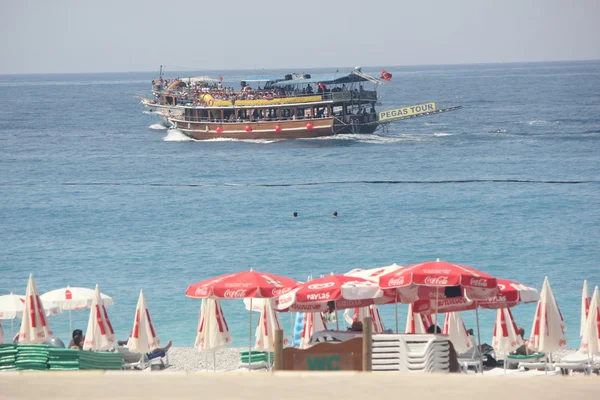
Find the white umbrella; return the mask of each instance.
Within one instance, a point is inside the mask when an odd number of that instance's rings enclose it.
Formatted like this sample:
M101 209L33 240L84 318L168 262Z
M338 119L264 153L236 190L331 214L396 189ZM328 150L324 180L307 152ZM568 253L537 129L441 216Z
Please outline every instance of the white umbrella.
M542 289L538 303L529 341L528 347L533 351L538 352L551 353L567 345L564 321L552 291L547 277L546 276Z
M231 343L231 335L227 324L219 301L211 299L203 299L199 318L198 331L194 347L201 351L213 350L227 346Z
M101 351L110 349L113 346L115 339L114 331L107 314L105 306L102 303L99 287L100 286L96 285L95 294L92 301L90 315L83 348L85 350Z
M590 307L590 300L588 288L587 280L584 280L583 286L581 303L580 332L580 337L583 337L585 327Z
M592 296L592 299L590 305L589 312L581 342L580 351L592 355L596 355L600 356L600 295L598 286L596 286Z
M160 341L155 331L146 302L143 292L141 289L136 309L133 327L129 338L127 344L129 351L139 353L148 353L160 346Z
M301 334L299 349L305 349L309 347L309 343L312 336L315 332L319 332L327 329L325 322L321 313L317 312L313 313L303 313L303 328Z
M410 334L423 334L427 333L427 329L432 325L432 321L430 316L426 314L415 313L413 309L413 305L409 303L406 325L405 329L405 333Z
M442 332L444 334L449 335L449 338L458 354L462 354L468 351L473 345L467 332L463 321L459 312L448 312L446 315L444 325Z
M78 287L72 287L68 286L64 288L57 289L44 293L41 297L43 301L53 304L62 310L69 311L69 327L71 333L72 331L72 320L71 311L88 308L91 306L95 293L93 289ZM111 297L101 293L101 296L104 306L110 306L114 304L113 300Z
M281 323L277 314L273 308L271 302L265 302L259 320L255 335L255 350L262 351L273 352L275 347L274 340L274 334L275 330L282 329ZM284 345L287 345L287 339L284 339Z
M496 322L495 323L492 343L497 359L506 359L506 356L520 347L524 344L523 339L519 333L515 322L512 313L509 308L502 308L497 310Z
M25 312L23 312L22 322L19 332L19 343L42 343L53 336L53 333L48 322L47 322L42 303L31 273L28 283L25 298Z
M0 296L0 319L9 319L22 318L22 315L25 308L25 295L16 295L11 293L8 295L4 295ZM40 296L44 310L46 316L52 316L60 314L62 311L59 307L46 301Z

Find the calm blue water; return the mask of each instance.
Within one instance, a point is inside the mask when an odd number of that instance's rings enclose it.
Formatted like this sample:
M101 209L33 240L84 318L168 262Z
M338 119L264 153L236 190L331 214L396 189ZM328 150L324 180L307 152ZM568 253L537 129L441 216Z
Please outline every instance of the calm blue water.
M395 77L379 91L383 109L434 100L461 101L463 111L401 122L376 135L270 142L182 141L180 136L148 128L159 121L152 115L143 115L134 94L147 92L152 73L0 76L0 294L25 292L29 272L34 274L40 293L63 286L99 286L117 303L108 311L120 339L129 334L140 287L144 289L161 340L172 339L177 347L193 345L200 302L183 296L187 285L218 274L252 268L287 275L303 281L309 274L343 273L353 268L369 268L396 263L404 265L437 258L465 264L539 288L547 274L567 323L569 346L579 347L579 304L583 278L600 285L600 62L575 62L387 68ZM225 313L237 346L247 345L248 316L240 301L223 302ZM594 181L586 183L518 183L496 182L405 183L370 183L361 181L444 181L509 179L544 181ZM530 331L535 305L523 305L513 310L518 324ZM482 310L482 340L490 343L495 312ZM68 313L50 319L55 332L65 340L68 336ZM219 74L234 81L253 72L198 72L184 74ZM74 327L87 328L87 311L74 312ZM394 327L393 305L381 309L388 327ZM474 327L474 311L463 314L467 326ZM400 326L404 326L407 306L400 306ZM265 75L282 75L288 71L265 71ZM289 186L261 186L257 184L293 184ZM380 67L364 70L378 75ZM321 183L313 186L293 186L302 183ZM341 217L329 218L335 209ZM290 218L295 210L301 218Z

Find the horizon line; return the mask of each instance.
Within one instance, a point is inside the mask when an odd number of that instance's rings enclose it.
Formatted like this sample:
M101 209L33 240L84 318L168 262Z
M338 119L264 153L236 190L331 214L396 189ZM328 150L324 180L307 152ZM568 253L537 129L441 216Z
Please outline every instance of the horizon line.
M391 65L384 68L426 67L454 66L485 65L508 64L529 64L552 63L581 62L600 61L600 59L593 59L556 60L546 61L535 60L537 61L511 61L505 62L501 61L491 62L459 63L423 64ZM139 70L135 71L107 71L85 72L40 72L18 73L0 73L0 76L10 76L19 75L23 76L30 75L72 75L95 74L113 74L136 73L143 73L156 72L156 70ZM173 70L170 72L201 71L220 72L239 71L280 70L301 69L307 70L335 68L350 68L352 67L329 66L323 66L321 67L288 67L266 68L253 69L249 68L237 69L202 69L188 68L184 70ZM378 68L384 65L365 65L360 68Z

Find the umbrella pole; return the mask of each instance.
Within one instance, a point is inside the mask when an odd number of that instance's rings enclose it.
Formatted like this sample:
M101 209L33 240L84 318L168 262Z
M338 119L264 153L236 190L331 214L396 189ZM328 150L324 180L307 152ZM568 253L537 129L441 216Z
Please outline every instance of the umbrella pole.
M69 309L69 334L71 334L73 330L72 327L72 318L71 309Z
M396 334L400 333L399 332L399 328L398 313L398 295L397 290L396 288L395 299L395 316L396 330Z
M334 302L335 311L336 325L336 330L339 331L339 325L338 314L337 305L335 301Z
M14 339L14 319L15 318L11 319L11 340Z
M437 288L436 291L436 303L435 320L435 325L439 325L438 322L439 301L439 288ZM429 328L428 326L427 328Z
M477 327L478 343L478 350L481 351L481 347L480 330L478 307L477 302L475 302L476 320ZM479 357L480 369L480 370L483 376L483 362L482 357ZM477 353L478 352L474 353L477 354Z
M249 344L248 363L248 367L249 371L251 371L251 367L252 349L251 351L252 343L252 312L253 308L252 303L252 298L250 298L250 302L249 321Z
M290 315L291 331L290 335L292 346L293 348L294 346L294 340L295 336L294 331L295 326L293 314L290 310Z

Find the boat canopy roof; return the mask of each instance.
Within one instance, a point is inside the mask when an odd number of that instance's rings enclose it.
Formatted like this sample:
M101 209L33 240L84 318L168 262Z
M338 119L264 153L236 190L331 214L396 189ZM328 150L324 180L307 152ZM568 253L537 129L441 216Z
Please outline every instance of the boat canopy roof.
M220 80L205 76L196 76L198 77L193 77L181 78L182 81L197 82L217 82Z
M370 81L377 84L381 84L381 81L358 70L353 70L350 74L338 76L337 74L333 75L325 75L302 79L278 80L270 85L277 87L300 84L312 84L321 83L330 85L333 84L341 84L361 82L366 81Z

